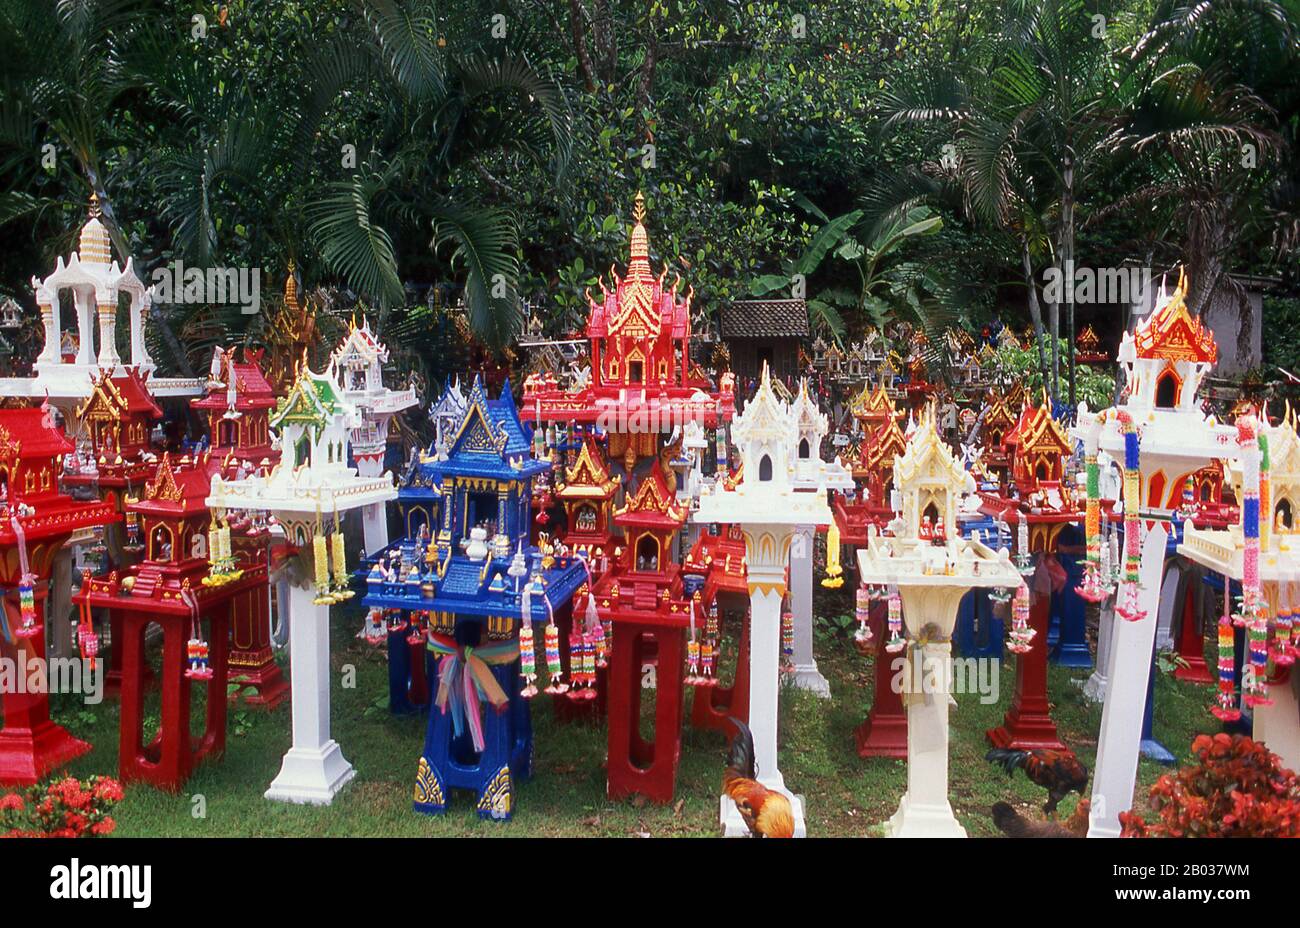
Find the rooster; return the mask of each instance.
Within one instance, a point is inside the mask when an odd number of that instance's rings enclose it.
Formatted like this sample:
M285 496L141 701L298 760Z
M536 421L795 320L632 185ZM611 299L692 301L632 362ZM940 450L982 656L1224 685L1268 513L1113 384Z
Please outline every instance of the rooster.
M1031 782L1047 790L1049 797L1043 808L1046 814L1052 815L1060 801L1073 791L1083 796L1088 780L1088 771L1071 751L1047 749L1019 750L993 748L986 753L986 760L1001 765L1010 776L1016 768L1023 769Z
M734 801L752 836L757 837L790 838L794 836L794 815L789 799L783 794L769 789L758 782L752 734L747 725L733 717L730 720L737 730L730 747L722 784L724 793Z
M1051 820L1039 821L1027 819L1005 802L994 803L991 812L994 823L1006 835L1017 838L1072 838L1085 837L1088 831L1089 821L1090 800L1085 798L1079 801L1074 811L1063 825Z

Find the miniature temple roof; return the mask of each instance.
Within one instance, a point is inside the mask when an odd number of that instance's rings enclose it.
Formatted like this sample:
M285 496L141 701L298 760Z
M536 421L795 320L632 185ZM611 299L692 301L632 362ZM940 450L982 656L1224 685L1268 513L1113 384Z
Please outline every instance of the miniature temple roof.
M865 469L875 471L890 467L897 456L903 453L907 445L906 439L896 418L890 417L871 436L869 446L865 448L862 457L862 464Z
M799 391L791 407L791 412L794 418L800 435L815 434L823 437L829 430L828 416L820 411L808 392L807 378L801 378Z
M206 466L199 465L182 467L178 470L173 467L169 454L164 453L154 478L146 485L142 499L129 505L130 511L178 516L191 515L208 511L206 499L210 492L210 474Z
M522 480L549 469L551 463L532 459L529 454L531 446L521 424L507 380L498 399L489 401L481 377L476 377L469 395L466 413L450 444L447 460L433 464L432 468L437 475L448 474L488 477L511 480Z
M676 497L669 489L660 463L656 460L650 472L642 479L634 496L627 501L623 507L615 511L615 523L624 526L657 528L674 531L685 523L689 515L688 511L677 503Z
M361 326L357 325L354 318L349 324L349 330L344 339L331 355L335 363L345 364L354 359L356 363L382 363L388 360L389 354L387 348L370 329L368 321L363 317Z
M732 427L733 440L739 444L778 441L793 447L796 440L796 427L785 405L776 395L773 389L768 366L764 364L760 385L754 395L746 404L742 412L736 417Z
M287 395L280 399L270 421L271 427L278 428L285 423L302 423L318 429L324 427L331 418L337 415L350 416L356 412L341 397L336 383L331 376L313 373L304 363Z
M612 293L602 284L603 300L599 303L589 297L591 315L588 327L588 337L594 339L610 336L622 336L637 340L668 335L675 339L690 338L690 294L678 298L676 281L668 290L663 286L666 269L656 278L649 263L648 236L644 224L645 212L643 195L638 192L634 213L634 225L630 235L630 257L626 276L620 279L611 269Z
M601 500L612 498L620 482L617 477L611 477L602 454L595 449L592 440L584 441L575 463L567 469L567 482L556 496L562 500L594 499Z
M258 409L269 409L277 406L277 398L273 389L263 372L260 363L264 353L263 349L253 350L245 346L242 361L235 361L233 349L224 355L222 375L228 387L230 377L235 379L235 410L242 412ZM225 387L212 387L204 397L192 401L192 408L206 410L226 410L228 406L228 395Z
M940 437L935 427L933 411L927 407L922 413L916 429L907 444L903 454L894 459L895 487L905 491L915 486L943 488L953 495L973 491L973 480L959 461Z
M1135 352L1138 359L1152 359L1172 361L1190 361L1211 364L1217 361L1217 346L1213 333L1201 320L1190 315L1185 302L1187 287L1185 272L1180 271L1179 283L1168 299L1145 320L1138 324L1133 336Z
M897 414L894 402L882 382L877 383L874 388L868 381L862 389L850 402L850 412L856 418L868 421L881 421L895 418Z
M449 377L445 383L442 395L435 403L430 406L428 414L431 419L435 419L441 416L459 418L464 415L467 407L467 401L460 388L459 377L453 383Z
M1008 406L1006 398L994 390L990 390L986 401L988 408L983 421L984 428L1001 426L1005 429L1013 427L1017 423L1017 419Z
M1003 403L1006 416L1014 423L1018 416L1018 410L1022 409L1028 399L1027 392L1022 381L1017 380L1012 383L1003 396Z
M1076 345L1080 350L1090 352L1096 352L1100 345L1100 341L1091 324L1085 324L1076 337Z
M46 410L39 408L20 408L0 410L0 462L12 462L19 458L57 456L73 451L74 446L53 422Z
M163 417L163 412L154 401L145 382L135 368L127 368L125 374L113 377L109 370L101 370L100 376L93 381L91 394L77 410L76 414L80 419L95 403L102 403L109 414L123 420L140 414L152 419Z
M1004 445L1015 446L1016 454L1041 453L1045 452L1066 455L1072 454L1072 445L1060 423L1052 416L1049 402L1045 401L1038 405L1026 404L1015 427L1003 436Z
M768 338L807 337L810 333L806 299L767 299L735 300L721 307L720 314L720 330L723 338Z

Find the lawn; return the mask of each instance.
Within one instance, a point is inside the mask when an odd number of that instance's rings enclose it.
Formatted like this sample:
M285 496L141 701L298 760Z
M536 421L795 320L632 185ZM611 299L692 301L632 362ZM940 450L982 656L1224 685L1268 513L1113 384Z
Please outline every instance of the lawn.
M413 776L425 729L425 717L394 717L387 712L387 674L384 655L352 637L361 623L357 606L333 609L333 732L358 775L329 807L297 806L263 800L262 793L278 771L282 754L290 746L290 715L287 703L274 712L233 707L225 758L199 767L181 795L172 796L147 786L131 785L116 812L119 834L129 836L716 836L719 788L725 746L721 734L684 730L676 803L665 808L637 801L607 801L604 786L605 728L556 722L547 696L534 700L536 760L534 777L517 791L515 818L509 823L481 822L474 813L470 794L454 793L448 814L429 818L411 811ZM827 636L818 640L818 662L831 683L833 699L823 700L803 691L787 690L781 704L781 764L788 786L805 796L810 836L866 836L880 833L880 825L894 811L906 781L903 761L858 758L852 736L870 704L872 667L844 638ZM960 696L952 713L951 796L957 816L971 835L997 834L988 812L993 802L1003 799L1036 816L1044 796L1018 772L1012 779L986 762L984 731L1000 721L1014 689L1014 661L1003 662L998 704L981 705L975 696ZM1218 729L1208 709L1213 689L1178 682L1162 673L1156 683L1155 736L1185 763L1194 734ZM90 708L61 696L54 703L55 718L96 747L70 768L75 775L116 772L119 711L115 701ZM1102 707L1087 703L1073 682L1088 673L1051 667L1049 689L1061 735L1091 770ZM1165 768L1143 759L1139 771L1139 798ZM355 688L342 688L344 665L355 666ZM1073 795L1060 806L1063 818L1075 806Z

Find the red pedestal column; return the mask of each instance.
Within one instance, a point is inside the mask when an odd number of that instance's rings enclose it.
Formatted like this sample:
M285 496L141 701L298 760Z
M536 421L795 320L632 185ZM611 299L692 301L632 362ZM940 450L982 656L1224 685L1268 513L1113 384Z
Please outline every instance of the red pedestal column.
M734 727L728 719L734 717L748 724L749 682L750 623L747 611L742 620L741 636L737 648L735 673L731 687L695 687L691 712L691 723L696 729L721 731L729 739L735 734Z
M242 698L250 705L273 709L289 697L289 687L279 666L275 661L270 639L270 610L267 585L259 585L236 594L231 607L229 671L231 682L239 684L241 688L230 695L231 702Z
M672 802L681 747L681 727L683 719L683 665L686 631L678 625L664 625L615 620L613 646L608 676L608 733L607 796L612 799L638 794L656 803L665 804ZM648 742L641 734L642 665L652 644L657 649L654 738Z
M1174 674L1176 679L1197 684L1209 684L1215 682L1204 658L1204 635L1197 615L1196 602L1200 588L1199 577L1192 576L1185 585L1182 620L1177 647L1177 653L1186 663L1177 667Z
M873 703L864 722L854 732L859 757L883 757L903 759L907 758L907 721L900 694L892 686L893 675L890 665L895 656L885 650L887 604L875 601L871 606L869 623L874 636L875 648Z
M45 660L45 636L44 627L47 584L38 581L35 589L38 633L30 638L18 638L12 643L0 635L0 657L11 662L21 680L15 679L12 686L5 686L0 698L3 709L3 727L0 731L0 785L29 785L37 782L55 770L92 749L89 744L72 736L62 727L52 722L49 716L48 692L17 692L31 682L25 669L29 660ZM3 604L9 628L16 629L21 624L17 590L11 590L4 595Z
M995 747L1021 749L1066 749L1050 716L1046 692L1047 674L1047 641L1050 619L1050 592L1037 592L1031 583L1030 627L1035 631L1030 651L1016 657L1016 685L1013 699L1002 726L987 731L987 738Z
M224 753L228 701L223 697L227 688L229 604L214 608L208 638L210 645L209 663L214 675L207 682L193 681L186 676L186 644L191 632L190 619L132 611L121 614L121 650L123 663L119 747L119 778L124 782L143 781L170 792L179 791L201 759ZM144 743L145 633L150 624L159 624L163 631L160 720L159 731L148 744ZM204 733L196 742L190 735L191 687L197 682L208 687Z

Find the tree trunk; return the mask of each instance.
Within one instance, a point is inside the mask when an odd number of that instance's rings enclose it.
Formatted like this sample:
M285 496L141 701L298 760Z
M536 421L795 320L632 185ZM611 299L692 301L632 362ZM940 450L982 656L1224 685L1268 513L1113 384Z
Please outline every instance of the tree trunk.
M1075 233L1074 224L1075 201L1074 194L1074 165L1072 149L1067 144L1063 173L1064 185L1062 197L1062 260L1069 273L1065 292L1066 296L1067 364L1069 404L1072 410L1076 405L1075 323L1073 286Z
M1035 332L1035 342L1041 375L1045 386L1049 384L1047 364L1043 343L1044 331L1041 308L1038 297L1036 282L1034 276L1027 238L1021 237L1021 249L1022 267L1027 289L1030 313Z
M595 69L588 48L586 38L586 25L587 15L586 10L581 0L570 0L570 15L573 45L575 54L586 91L591 94L595 88Z

